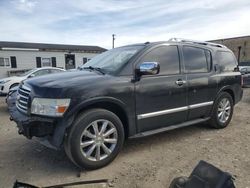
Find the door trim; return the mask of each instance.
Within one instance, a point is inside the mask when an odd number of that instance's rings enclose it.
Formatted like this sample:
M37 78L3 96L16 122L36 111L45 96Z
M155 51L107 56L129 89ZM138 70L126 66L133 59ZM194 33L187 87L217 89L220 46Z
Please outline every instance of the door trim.
M182 107L181 107L170 109L159 111L153 112L137 115L137 118L138 120L152 117L163 115L179 112L185 111L190 109L201 108L199 107L209 106L213 104L213 101L209 101L209 102L200 103L186 106Z

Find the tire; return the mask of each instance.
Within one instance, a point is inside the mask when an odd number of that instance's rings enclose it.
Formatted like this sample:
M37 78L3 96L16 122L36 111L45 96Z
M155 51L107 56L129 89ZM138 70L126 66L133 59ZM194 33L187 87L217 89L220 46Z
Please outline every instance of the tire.
M227 127L231 120L233 113L234 109L234 105L233 100L230 94L226 92L221 92L223 93L220 93L215 102L213 108L211 116L211 118L209 121L210 126L214 127L212 128L221 129ZM222 107L224 103L226 106ZM228 105L226 105L227 103ZM224 119L223 117L224 115Z
M100 168L105 166L114 160L122 148L124 141L124 131L122 123L120 119L113 113L107 110L101 109L93 109L86 111L79 115L78 116L72 126L68 131L65 138L64 143L65 152L72 162L82 169L89 169L91 170Z

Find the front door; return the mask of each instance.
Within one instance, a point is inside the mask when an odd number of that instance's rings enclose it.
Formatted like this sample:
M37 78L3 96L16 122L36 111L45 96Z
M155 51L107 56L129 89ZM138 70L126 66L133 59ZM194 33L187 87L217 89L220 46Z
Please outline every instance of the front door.
M137 66L143 62L158 62L160 65L160 70L159 74L149 76L145 75L135 84L136 96L136 108L138 131L141 132L155 129L163 127L168 126L186 121L187 117L188 110L187 105L187 89L185 84L186 80L185 76L181 72L180 61L178 47L176 46L159 46L149 51L141 58L140 62Z
M75 55L73 54L65 54L65 68L66 70L71 69L75 69L76 65L75 67Z

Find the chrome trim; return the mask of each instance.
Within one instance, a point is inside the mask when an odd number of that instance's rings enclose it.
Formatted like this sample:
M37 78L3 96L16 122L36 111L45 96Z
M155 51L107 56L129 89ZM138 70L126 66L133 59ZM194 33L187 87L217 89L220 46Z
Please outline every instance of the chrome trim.
M17 105L23 109L23 110L27 110L27 107L22 105L22 103L21 105L19 101L17 101Z
M184 111L191 109L200 108L200 107L209 106L213 104L213 101L209 101L209 102L200 103L186 106L182 107L181 107L170 109L154 112L148 113L137 115L137 119L139 120L141 119L153 117L163 115L179 112Z
M27 111L19 107L17 103L16 102L16 106L18 110L24 113L27 113Z
M189 109L193 109L201 107L208 106L213 104L213 101L209 101L211 102L198 103L198 104L189 105Z
M183 111L188 110L188 106L186 106L184 107L176 108L165 110L154 112L143 114L137 116L138 121L140 119L142 119L151 117L158 116L172 113L179 112Z
M28 95L30 94L30 91L27 91L21 88L20 87L20 91ZM20 94L20 93L19 92L19 94Z

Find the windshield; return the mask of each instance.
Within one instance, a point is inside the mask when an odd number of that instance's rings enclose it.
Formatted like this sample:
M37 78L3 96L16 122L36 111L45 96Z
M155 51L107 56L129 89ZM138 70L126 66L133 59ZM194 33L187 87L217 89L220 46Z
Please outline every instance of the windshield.
M27 76L28 75L36 70L36 68L34 69L32 69L23 73L17 76L24 77L22 76Z
M131 58L133 56L140 50L145 46L128 46L126 47L122 47L113 49L105 52L93 58L85 64L80 67L80 69L84 69L90 67L99 68L105 73L111 74L114 73L124 66Z

